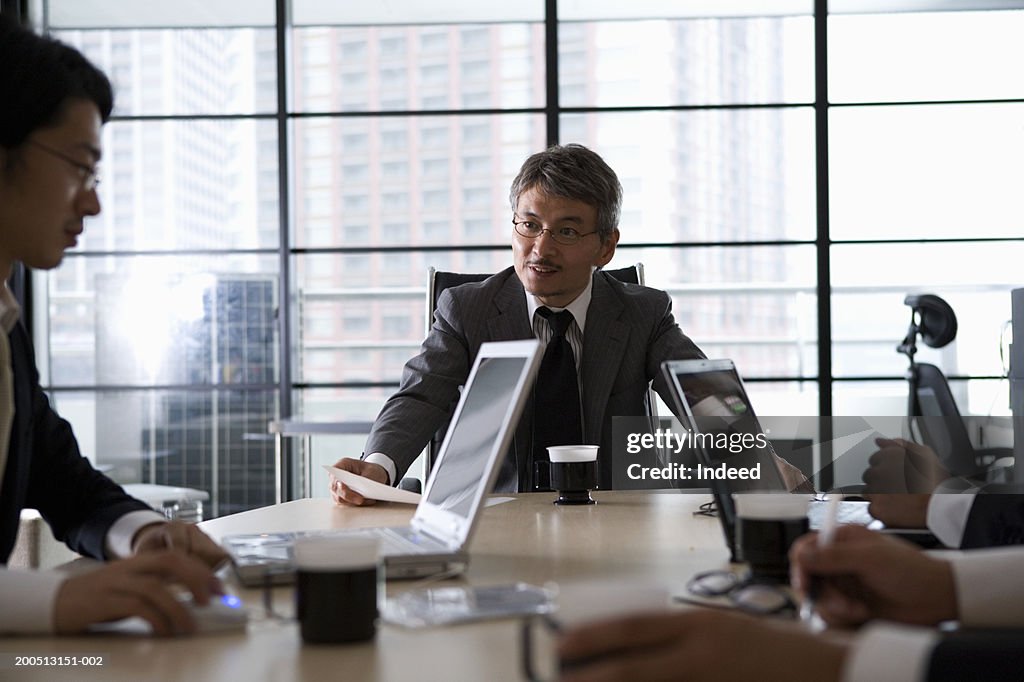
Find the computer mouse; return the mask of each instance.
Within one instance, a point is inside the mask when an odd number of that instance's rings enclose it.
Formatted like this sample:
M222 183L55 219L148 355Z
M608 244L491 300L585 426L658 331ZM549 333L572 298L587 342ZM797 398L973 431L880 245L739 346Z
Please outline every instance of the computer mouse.
M196 623L196 634L232 631L245 629L248 621L248 614L242 602L236 595L213 595L207 605L203 606L196 604L193 600L191 594L186 594L178 598L181 602L190 612Z

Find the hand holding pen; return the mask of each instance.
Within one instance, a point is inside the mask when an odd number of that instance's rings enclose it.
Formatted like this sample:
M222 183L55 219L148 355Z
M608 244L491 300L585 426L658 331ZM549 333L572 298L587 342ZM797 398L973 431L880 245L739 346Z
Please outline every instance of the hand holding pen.
M815 606L821 587L821 578L812 575L807 582L807 588L801 603L799 617L811 630L818 631L824 628L825 622L815 614ZM842 500L842 494L836 493L829 493L828 505L822 525L818 534L816 544L819 549L826 549L832 545L838 522L838 516L839 504Z
M859 625L876 618L912 624L931 625L957 617L956 592L952 569L948 562L929 556L908 542L854 525L842 525L835 528L830 543L817 539L824 533L806 535L795 542L790 551L791 577L795 589L805 595L813 594L814 611L830 626L846 627Z

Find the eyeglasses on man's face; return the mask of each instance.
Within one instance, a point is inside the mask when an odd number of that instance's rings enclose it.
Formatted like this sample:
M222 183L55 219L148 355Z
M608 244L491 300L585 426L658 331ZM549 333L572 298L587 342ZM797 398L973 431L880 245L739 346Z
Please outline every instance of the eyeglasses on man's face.
M594 234L598 234L598 230L582 233L572 226L564 225L553 229L543 227L539 222L528 220L523 220L514 214L512 220L515 231L521 236L532 239L538 239L546 230L556 242L563 245L571 245L575 244L585 237Z
M41 150L55 157L64 161L75 168L78 172L81 182L81 186L84 191L89 192L93 191L100 183L99 169L98 166L85 164L60 151L40 142L29 139L28 143Z

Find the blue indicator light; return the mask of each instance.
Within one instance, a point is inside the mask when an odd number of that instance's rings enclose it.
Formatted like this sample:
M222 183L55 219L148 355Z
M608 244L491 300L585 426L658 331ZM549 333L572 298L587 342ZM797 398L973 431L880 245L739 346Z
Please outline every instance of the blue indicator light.
M220 600L222 604L232 608L240 608L242 604L241 600L237 596L231 595L223 595Z

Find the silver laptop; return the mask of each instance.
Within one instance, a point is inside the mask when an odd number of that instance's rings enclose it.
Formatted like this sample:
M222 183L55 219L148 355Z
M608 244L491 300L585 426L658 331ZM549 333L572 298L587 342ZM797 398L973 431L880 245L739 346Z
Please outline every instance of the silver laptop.
M764 433L733 362L727 359L715 360L685 360L665 362L662 368L670 387L676 412L695 433L726 432L757 436ZM786 491L784 481L776 463L771 443L765 439L767 447L748 447L737 453L728 453L729 465L733 467L749 467L760 463L760 479L709 480L728 547L735 557L734 533L736 516L732 493L749 491ZM843 501L839 509L839 522L866 525L873 529L895 534L924 546L933 546L934 536L927 531L912 529L888 529L868 514L867 501ZM696 454L702 464L713 467L723 463L722 452L713 452L698 446ZM811 503L808 514L811 527L816 529L822 522L826 505L819 500Z
M412 578L463 570L468 562L468 546L486 496L490 493L513 436L539 365L541 344L536 340L482 343L462 393L423 495L410 525L405 527L296 532L230 536L223 539L223 546L231 556L240 581L246 585L287 582L293 579L292 546L297 537L305 535L334 535L371 534L380 538L387 578Z

